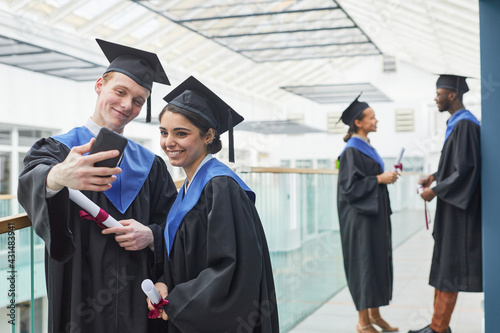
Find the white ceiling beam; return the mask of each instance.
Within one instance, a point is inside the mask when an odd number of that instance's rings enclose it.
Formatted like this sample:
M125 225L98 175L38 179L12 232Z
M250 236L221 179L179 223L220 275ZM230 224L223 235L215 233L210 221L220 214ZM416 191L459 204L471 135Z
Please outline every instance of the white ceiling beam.
M243 61L249 61L245 58L241 57L241 55L235 53L228 50L229 49L224 48L225 52L227 56L221 56L221 60L219 61L214 65L207 71L205 72L209 75L213 75L213 73L217 72L221 67L225 67L225 71L230 70L231 66L235 66L239 63Z
M194 60L199 63L203 63L207 62L208 57L206 57L206 53L208 52L213 49L220 48L215 45L215 43L211 43L206 40L195 44L195 46L190 48L185 52L183 52L187 57L191 57ZM174 65L179 63L182 59L174 60L173 63ZM193 38L202 39L202 37L197 35L193 35ZM174 48L178 45L182 46L183 42L173 45L172 48ZM212 53L217 53L214 49ZM202 53L201 50L206 50ZM187 67L192 67L191 65ZM170 44L169 47L170 49Z
M308 85L315 85L319 84L330 83L324 81L330 78L329 71L325 70L324 66L328 66L325 64L321 65L318 65L315 69L312 65L310 69L311 70L305 70L302 75L301 80L302 83Z
M157 4L159 4L159 6L155 6L157 7L152 9L161 12L166 11L172 8L173 8L179 4L185 3L185 0L169 0L167 1L157 1Z
M48 23L52 25L63 19L68 15L72 13L75 9L81 6L87 2L87 0L73 0L60 7L53 12L50 16L48 20Z
M169 36L171 32L179 28L178 26L167 20L165 20L160 28L146 37L141 40L137 41L136 46L138 49L148 44L159 45L162 49L157 50L156 54L157 53L159 57L169 52L172 48L170 43L166 44L164 42L165 36ZM191 38L190 34L186 34L183 38L179 38L183 40Z
M450 24L456 23L457 25L479 24L479 15L477 7L474 13L475 15L471 15L471 10L458 6L457 3L449 3L437 1L429 1L428 4L429 8L431 8L436 17L442 17L442 19ZM444 12L447 15L443 15Z
M112 39L117 41L124 37L128 35L135 30L145 24L149 21L154 20L156 16L154 13L148 12L147 13L143 15L129 24L112 35Z
M204 66L206 66L210 68L214 65L215 60L221 57L222 57L223 54L227 52L228 51L224 48L214 45L209 45L208 47L205 45L209 50L210 51L204 52L206 53L208 52L209 54L208 56L204 57L203 62L201 62L197 64L193 64L193 65L186 68L186 70L190 71L191 70L197 70L195 69ZM216 62L220 64L220 61Z
M479 39L479 23L475 24L472 23L468 24L460 24L460 22L449 23L448 21L444 20L440 17L434 17L434 22L440 26L440 27L444 27L446 30L458 32L462 34L469 35L477 36L477 39Z
M78 57L98 64L107 65L108 63L100 51L94 40L83 38L74 34L59 30L43 24L35 22L31 22L31 24L19 24L20 20L18 16L7 13L0 12L0 30L4 36L42 47L51 50Z
M253 91L258 94L261 95L266 95L268 94L270 90L275 90L279 89L279 86L284 85L290 85L290 82L283 79L283 77L269 74L265 73L262 81L259 85L255 85Z
M84 35L91 31L94 28L102 24L107 21L118 13L125 10L131 6L139 6L136 4L128 1L120 2L116 5L111 8L106 10L96 17L90 20L84 25L77 29L79 34Z
M193 39L201 39L201 37L197 35L193 34L187 34L181 38L177 38L174 42L170 43L164 45L163 49L161 52L162 55L166 54L178 49L182 49L182 46L187 43ZM182 50L175 58L170 60L170 64L174 65L178 64L183 61L184 58L196 55L191 54L191 50L186 51ZM200 41L200 43L204 43L204 41ZM176 54L178 52L173 52Z
M14 1L10 2L9 9L11 13L16 13L16 14L22 9L28 5L33 3L33 1L31 0L21 0L17 1Z
M477 0L472 0L474 1L468 0L447 0L450 6L458 6L463 7L464 10L470 12L477 14L477 17L479 17L479 1Z

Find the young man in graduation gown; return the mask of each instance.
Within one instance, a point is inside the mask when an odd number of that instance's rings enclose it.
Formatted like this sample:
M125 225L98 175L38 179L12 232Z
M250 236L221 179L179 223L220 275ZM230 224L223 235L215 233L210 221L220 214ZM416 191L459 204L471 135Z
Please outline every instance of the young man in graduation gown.
M161 318L168 321L169 333L240 333L279 333L278 314L272 269L265 234L255 206L255 193L228 167L212 156L222 148L219 135L229 130L229 159L234 163L234 151L232 147L232 127L244 119L208 88L193 77L189 77L163 99L169 103L160 114L161 145L172 165L183 168L187 176L186 181L169 213L165 230L166 253L165 274L156 285L161 294L168 302L162 309Z
M31 220L35 231L45 241L46 253L45 257L47 294L49 303L48 316L49 332L133 333L162 332L158 324L147 320L147 312L144 308L144 295L139 285L146 278L154 278L163 265L163 223L176 195L175 186L162 159L133 141L128 142L119 168L94 167L93 163L118 155L116 150L87 155L101 127L106 127L122 135L125 126L137 116L146 100L150 113L149 100L153 81L169 85L168 79L155 54L105 41L98 40L99 45L111 63L103 75L96 83L97 102L93 115L84 126L73 129L65 134L40 140L34 144L24 160L25 168L19 179L18 198ZM69 200L68 188L80 190L96 204L125 226L118 228L102 229L94 222L79 217L81 208Z
M447 123L445 138L437 172L420 181L424 188L421 197L426 201L430 201L437 196L437 202L433 236L435 241L429 283L435 288L434 311L431 324L423 329L408 331L414 333L451 332L449 324L459 291L482 292L482 249L481 226L480 153L480 124L474 115L464 107L461 96L469 90L465 77L453 75L441 75L437 81L437 95L435 99L440 112L448 111L451 115ZM435 180L437 185L429 187Z

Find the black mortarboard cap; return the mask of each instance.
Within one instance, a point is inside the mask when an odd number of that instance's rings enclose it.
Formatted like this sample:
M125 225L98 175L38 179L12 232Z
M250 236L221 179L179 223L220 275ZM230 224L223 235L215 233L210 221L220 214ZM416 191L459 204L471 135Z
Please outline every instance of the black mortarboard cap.
M208 121L211 126L220 134L228 131L229 139L229 161L234 163L234 152L233 127L241 122L245 119L233 110L230 106L212 91L194 77L190 76L163 98L166 102L193 113Z
M362 102L358 101L359 97L361 96L362 92L356 97L356 98L343 112L338 122L341 121L345 124L347 125L351 125L351 124L365 109L369 107L369 106L366 102Z
M438 74L440 75L436 83L436 88L444 88L449 89L456 92L465 93L469 91L469 88L466 82L466 77L457 75L443 74Z
M126 75L132 79L138 84L152 92L152 87L153 81L159 83L170 85L168 78L159 60L158 56L154 53L106 41L99 39L95 39L110 63L104 74L110 72L119 72ZM147 103L147 113L146 122L151 122L151 100L149 96Z

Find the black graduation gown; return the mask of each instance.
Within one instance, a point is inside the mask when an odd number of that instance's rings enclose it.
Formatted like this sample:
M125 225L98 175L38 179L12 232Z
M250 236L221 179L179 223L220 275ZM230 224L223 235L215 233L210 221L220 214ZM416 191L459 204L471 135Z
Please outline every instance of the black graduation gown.
M189 211L181 222L175 236L170 255L170 261L166 259L165 276L161 280L166 283L169 289L169 295L165 298L170 302L164 308L169 317L169 333L181 332L185 333L202 332L220 333L231 332L279 333L279 327L275 290L269 253L265 236L256 208L243 189L229 176L218 176L211 179L204 188L196 205Z
M52 198L46 199L46 177L52 166L64 160L70 150L63 144L51 138L39 140L28 153L24 161L25 169L20 176L18 193L19 201L28 213L36 233L44 240L46 247L45 259L47 291L49 306L48 312L49 332L134 333L145 332L161 332L163 326L148 320L145 296L140 286L144 278L154 278L163 272L163 226L169 209L175 199L177 191L162 159L156 156L149 174L138 195L124 214L120 213L101 192L82 191L91 200L118 220L125 219L135 219L149 226L153 232L155 240L155 253L148 248L138 251L127 251L119 246L112 235L102 235L101 230L94 221L83 220L79 216L80 208L68 199L68 190L64 188Z
M468 120L461 120L456 125L443 147L437 172L434 174L437 184L433 189L437 197L436 215L435 215L433 235L435 242L430 275L429 284L442 291L455 292L461 291L476 292L482 292L482 252L480 166L480 126Z
M357 310L388 305L392 298L393 280L391 225L390 216L391 212L387 186L383 184L378 184L376 176L383 172L378 163L355 148L350 147L345 150L340 158L337 199L340 230L347 283Z

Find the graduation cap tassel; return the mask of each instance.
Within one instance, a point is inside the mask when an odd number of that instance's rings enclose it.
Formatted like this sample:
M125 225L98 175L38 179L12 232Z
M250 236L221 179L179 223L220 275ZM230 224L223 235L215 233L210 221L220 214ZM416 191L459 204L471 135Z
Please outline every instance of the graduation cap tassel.
M230 162L234 163L235 159L234 158L234 149L233 130L233 119L231 109L229 109L228 112L228 128L229 148L229 162Z
M147 108L146 123L150 123L151 121L151 97L148 97L147 102Z

